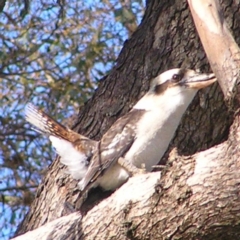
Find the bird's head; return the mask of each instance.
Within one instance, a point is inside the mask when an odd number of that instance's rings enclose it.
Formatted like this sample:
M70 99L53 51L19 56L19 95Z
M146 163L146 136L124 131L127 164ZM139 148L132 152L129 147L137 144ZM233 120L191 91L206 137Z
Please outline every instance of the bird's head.
M177 69L173 69L166 71L158 76L152 80L149 92L153 92L157 94L161 94L168 90L175 89L177 89L177 92L182 91L186 91L190 90L196 91L200 89L208 86L214 82L216 81L216 79L213 73L209 74L203 74L193 70L188 69L176 68Z
M149 91L146 94L135 106L135 108L150 109L154 106L158 107L158 108L164 105L169 106L173 104L176 106L181 105L189 104L199 89L206 87L216 81L215 75L213 73L209 74L205 74L192 70L188 69L176 68L177 69L172 69L164 72L152 80L151 82Z

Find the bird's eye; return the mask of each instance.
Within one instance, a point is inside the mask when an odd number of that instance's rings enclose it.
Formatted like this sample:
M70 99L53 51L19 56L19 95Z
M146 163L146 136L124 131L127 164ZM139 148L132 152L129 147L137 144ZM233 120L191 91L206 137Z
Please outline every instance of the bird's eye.
M178 82L182 79L182 75L178 74L174 74L172 78L174 81L174 82Z

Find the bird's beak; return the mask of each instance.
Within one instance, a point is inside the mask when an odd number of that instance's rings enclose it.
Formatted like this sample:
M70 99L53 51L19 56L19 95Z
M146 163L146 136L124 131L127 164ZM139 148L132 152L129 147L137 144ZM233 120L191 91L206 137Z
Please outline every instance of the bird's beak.
M214 74L213 73L209 74L205 74L195 73L197 74L188 78L183 82L185 86L191 88L195 89L199 89L204 88L210 85L216 81L216 78Z

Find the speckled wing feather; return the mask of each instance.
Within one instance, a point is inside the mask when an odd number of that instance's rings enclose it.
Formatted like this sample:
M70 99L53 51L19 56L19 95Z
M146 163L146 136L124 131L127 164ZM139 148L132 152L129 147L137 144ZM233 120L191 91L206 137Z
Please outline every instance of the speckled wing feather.
M91 161L91 163L85 176L79 184L81 191L85 191L88 187L88 185L92 183L107 169L113 164L121 157L124 157L125 153L129 150L133 143L135 139L136 135L136 123L138 118L144 114L145 110L140 110L134 109L121 118L116 121L112 126L104 135L99 143L98 148Z

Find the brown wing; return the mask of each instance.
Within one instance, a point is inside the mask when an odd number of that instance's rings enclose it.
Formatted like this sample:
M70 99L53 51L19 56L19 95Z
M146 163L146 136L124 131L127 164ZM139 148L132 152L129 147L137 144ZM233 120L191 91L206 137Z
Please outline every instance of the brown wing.
M91 161L91 163L85 176L79 184L81 191L85 191L88 185L92 183L107 169L113 164L121 157L124 157L125 153L129 150L133 143L135 139L136 133L136 123L146 110L142 110L134 109L121 118L116 121L108 131L104 135L99 143L98 148Z

